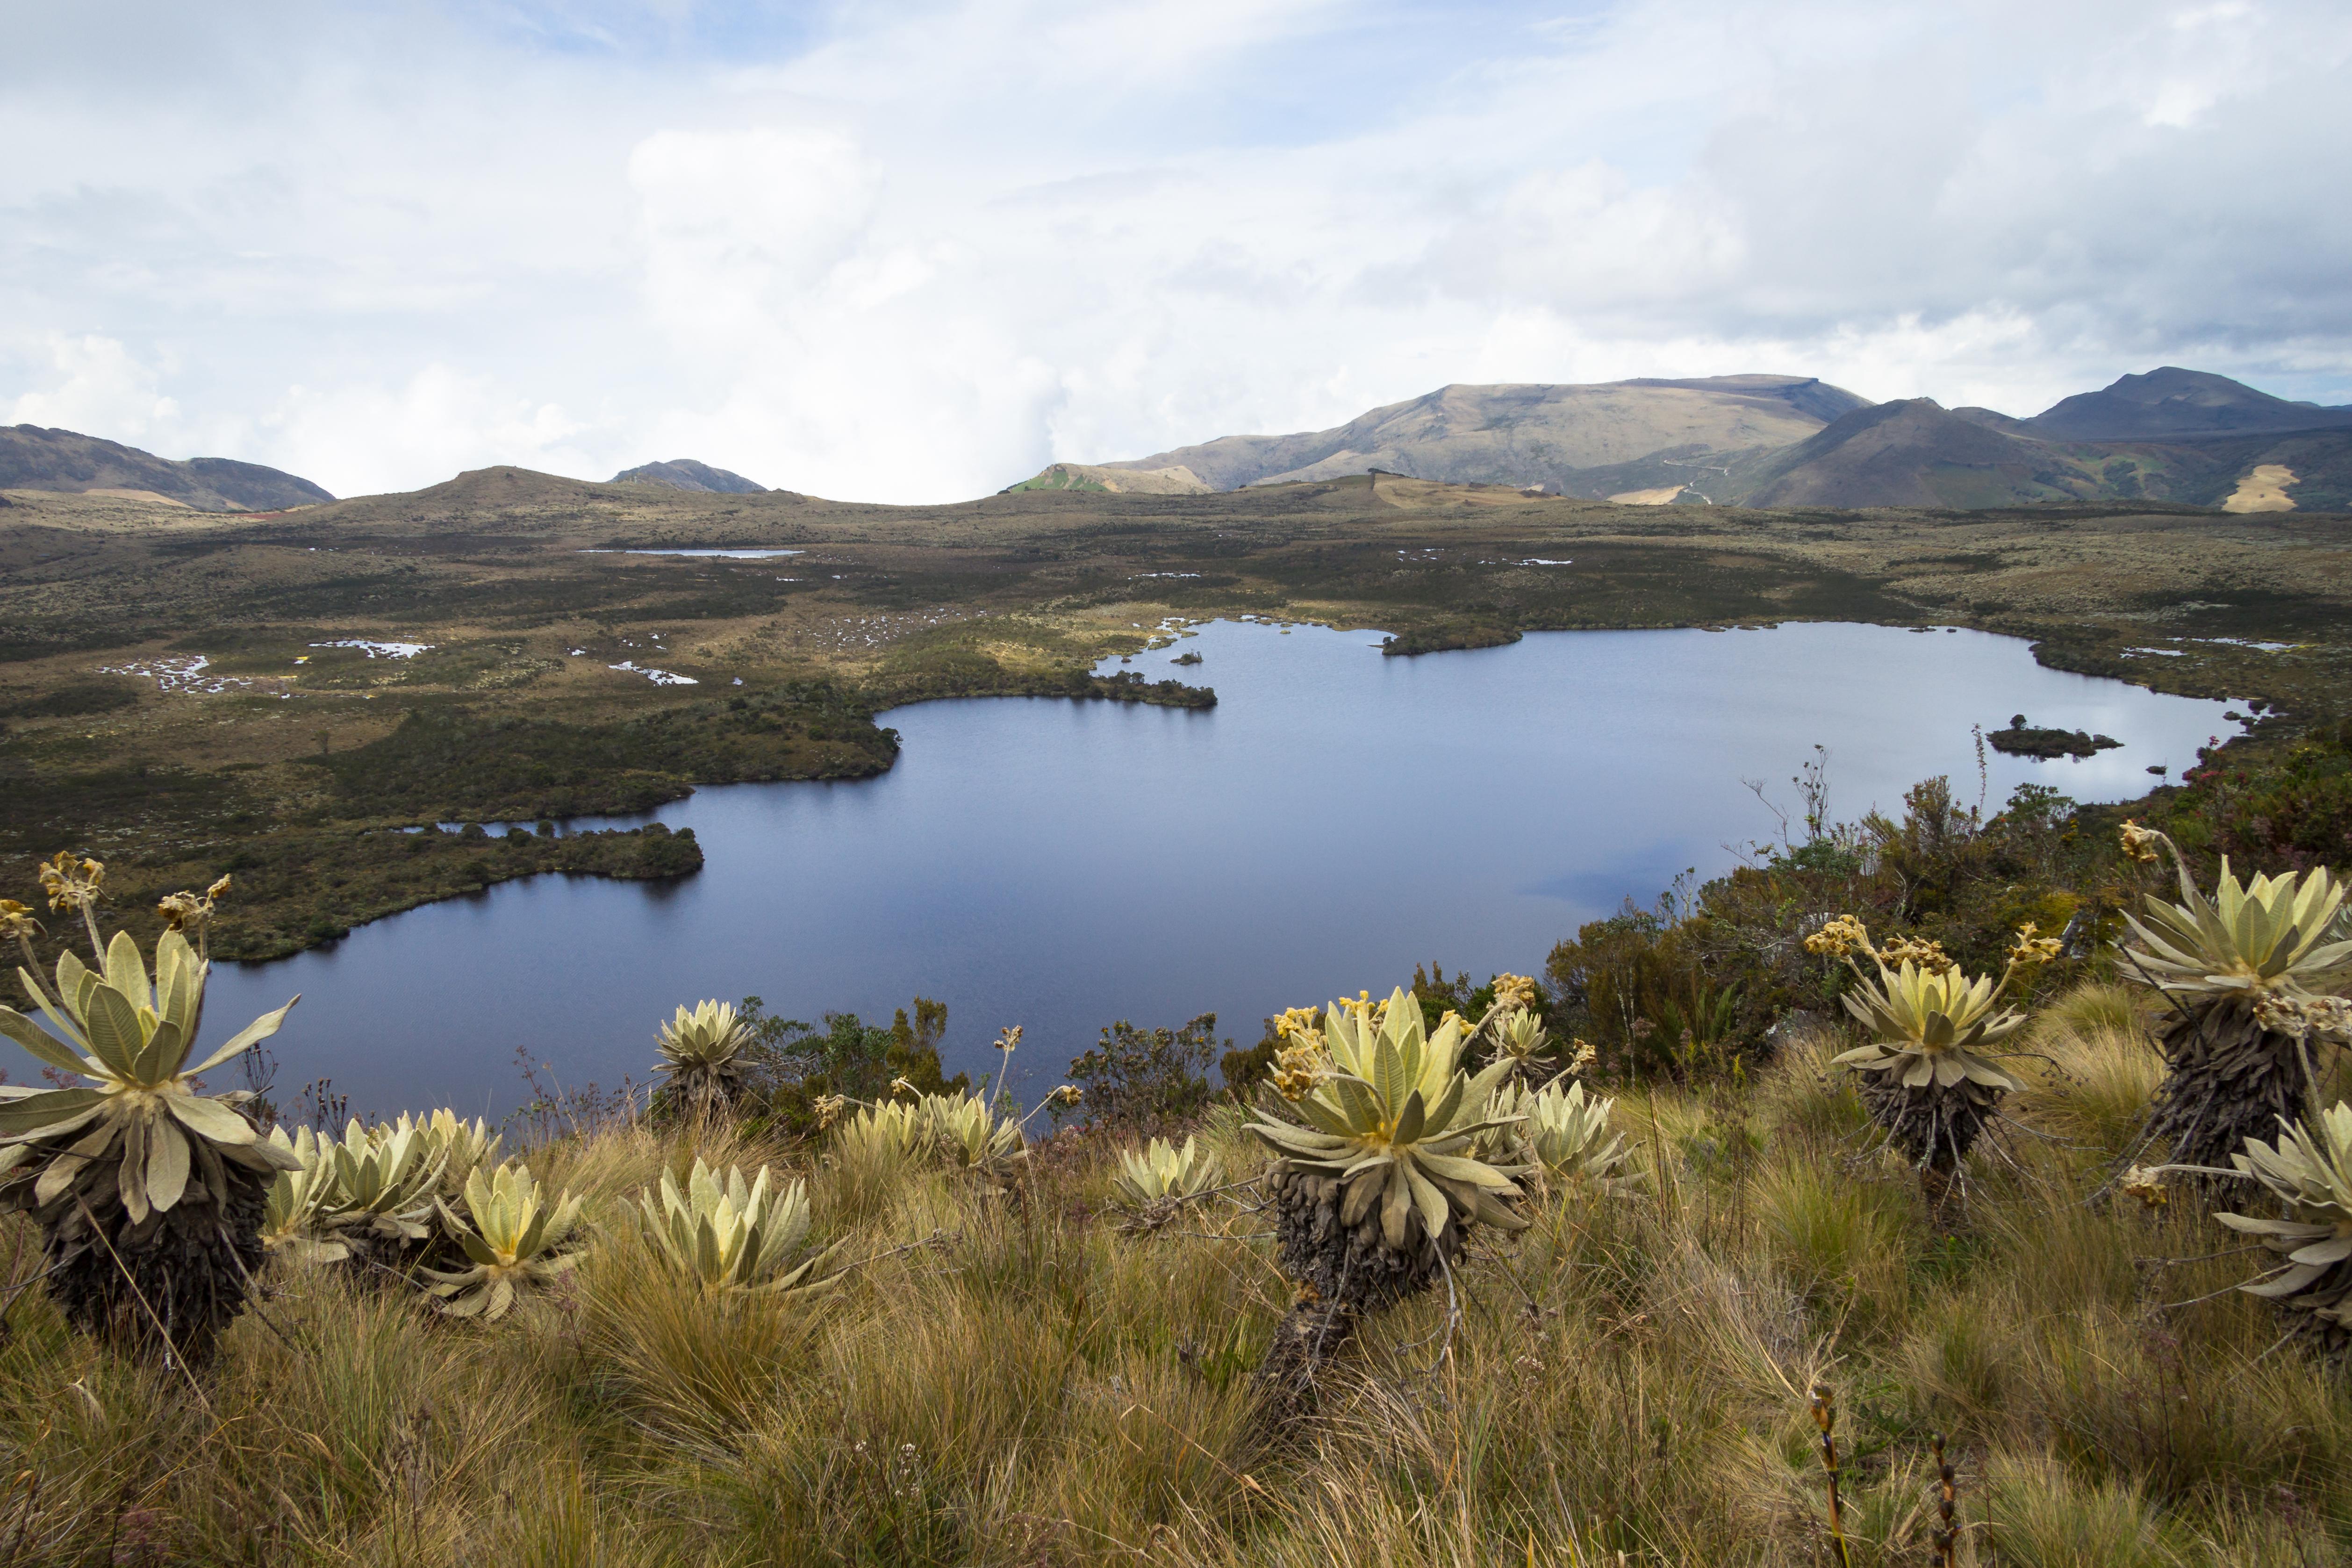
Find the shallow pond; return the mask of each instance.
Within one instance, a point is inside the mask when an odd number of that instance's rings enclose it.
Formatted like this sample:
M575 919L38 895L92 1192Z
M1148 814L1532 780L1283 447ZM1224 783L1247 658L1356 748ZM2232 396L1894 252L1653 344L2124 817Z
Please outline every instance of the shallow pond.
M1541 632L1507 648L1383 659L1377 633L1221 622L1128 667L1215 686L1220 706L1200 712L1048 699L960 699L895 711L905 748L891 773L871 781L712 787L657 814L697 833L709 860L700 875L666 886L546 876L377 921L331 947L266 966L220 967L207 1007L207 1034L225 1034L298 990L304 998L275 1043L281 1100L322 1075L361 1112L451 1104L496 1116L523 1100L518 1048L568 1086L646 1073L656 1025L679 1002L755 994L790 1018L844 1009L882 1022L918 992L949 1004L948 1069L990 1071L999 1027L1025 1025L1013 1082L1034 1100L1111 1019L1172 1025L1207 1010L1243 1045L1277 1009L1408 980L1415 963L1538 974L1550 945L1631 897L1649 903L1685 867L1713 875L1780 826L1744 779L1798 816L1794 772L1826 746L1832 815L1850 820L1939 772L1971 803L1980 791L1972 724L2000 728L2011 714L2126 742L2086 761L2042 763L1988 753L1987 810L2032 779L2089 801L2143 793L2150 764L2188 767L2226 707L2038 667L2025 643L1973 632L1810 623L1758 631Z

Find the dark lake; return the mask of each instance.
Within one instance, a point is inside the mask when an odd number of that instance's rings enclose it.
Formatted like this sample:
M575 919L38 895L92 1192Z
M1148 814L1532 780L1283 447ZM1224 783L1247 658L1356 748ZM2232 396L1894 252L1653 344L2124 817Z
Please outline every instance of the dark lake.
M1510 647L1402 659L1378 655L1379 633L1220 622L1130 667L1215 686L1221 705L1206 713L1043 699L940 701L893 712L905 747L894 770L877 780L709 788L657 814L697 833L709 860L700 875L668 886L546 876L380 920L328 949L263 966L219 966L207 1005L207 1034L221 1038L298 990L304 998L275 1042L280 1099L323 1075L362 1113L452 1105L495 1117L521 1101L518 1047L569 1086L646 1074L656 1026L679 1003L756 995L790 1018L846 1009L883 1022L919 992L949 1004L948 1069L990 1071L999 1027L1026 1026L1013 1082L1033 1102L1111 1019L1171 1025L1208 1010L1244 1045L1277 1009L1408 981L1415 963L1538 974L1550 945L1631 896L1648 904L1685 867L1712 875L1779 827L1743 778L1796 815L1792 773L1825 745L1833 817L1895 808L1911 783L1944 772L1967 802L1980 793L1971 724L2000 728L2012 713L2126 743L2081 763L1989 758L1988 811L2029 779L2089 802L2143 793L2150 764L2188 767L2227 706L2040 668L2022 642L1973 632L1801 623L1765 631L1538 632Z

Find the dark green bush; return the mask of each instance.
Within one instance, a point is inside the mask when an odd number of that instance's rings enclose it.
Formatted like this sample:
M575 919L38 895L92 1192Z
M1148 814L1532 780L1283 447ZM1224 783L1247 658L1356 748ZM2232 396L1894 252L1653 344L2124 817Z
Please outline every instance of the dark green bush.
M1099 1042L1070 1063L1069 1078L1083 1092L1082 1105L1066 1113L1084 1116L1093 1124L1147 1133L1175 1124L1197 1113L1213 1092L1205 1074L1218 1050L1215 1013L1197 1016L1179 1029L1141 1030L1123 1019L1103 1029ZM1055 1120L1065 1119L1065 1107L1055 1107Z

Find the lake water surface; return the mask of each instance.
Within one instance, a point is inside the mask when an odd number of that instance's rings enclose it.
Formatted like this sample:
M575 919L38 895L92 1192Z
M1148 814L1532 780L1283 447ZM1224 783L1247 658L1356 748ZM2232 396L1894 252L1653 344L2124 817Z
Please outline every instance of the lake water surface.
M1550 945L1631 897L1649 903L1685 867L1713 875L1779 825L1743 778L1797 815L1792 773L1825 745L1833 817L1850 820L1938 772L1969 802L1979 793L1971 724L1998 728L2011 716L2115 736L2125 747L2077 763L1989 757L1988 810L2032 779L2088 802L2143 793L2150 764L2188 767L2227 706L2038 667L2024 643L1979 633L1811 623L1759 631L1539 632L1505 648L1383 659L1378 633L1222 622L1129 667L1215 686L1220 706L1200 712L1050 699L961 699L896 710L905 747L892 772L875 780L708 788L656 814L698 834L708 866L674 885L545 875L362 926L335 946L270 965L218 967L205 1032L221 1038L298 990L304 998L275 1042L280 1098L323 1074L362 1113L447 1104L496 1116L525 1098L513 1057L520 1046L567 1085L646 1075L656 1026L680 1002L756 994L790 1018L847 1009L882 1022L918 992L949 1004L948 1070L992 1071L999 1027L1026 1026L1013 1080L1033 1102L1111 1019L1172 1025L1208 1010L1244 1045L1279 1008L1404 982L1416 963L1538 974ZM1188 649L1205 662L1172 671L1167 661Z

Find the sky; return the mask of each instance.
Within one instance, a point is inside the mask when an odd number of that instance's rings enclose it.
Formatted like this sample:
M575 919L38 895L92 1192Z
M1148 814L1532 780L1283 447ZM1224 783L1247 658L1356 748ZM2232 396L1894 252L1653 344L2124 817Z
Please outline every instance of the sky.
M291 470L345 496L418 487L496 463L599 480L646 460L696 457L772 486L841 498L917 503L985 495L1055 461L1113 461L1227 434L1319 429L1450 382L1570 382L1762 371L1815 375L1875 400L1922 395L2024 415L2126 373L2177 363L2324 403L2352 401L2352 120L2342 110L2352 38L2341 0L1707 3L1704 0L912 0L851 5L646 0L0 0L0 423L68 427L172 456L231 456Z

